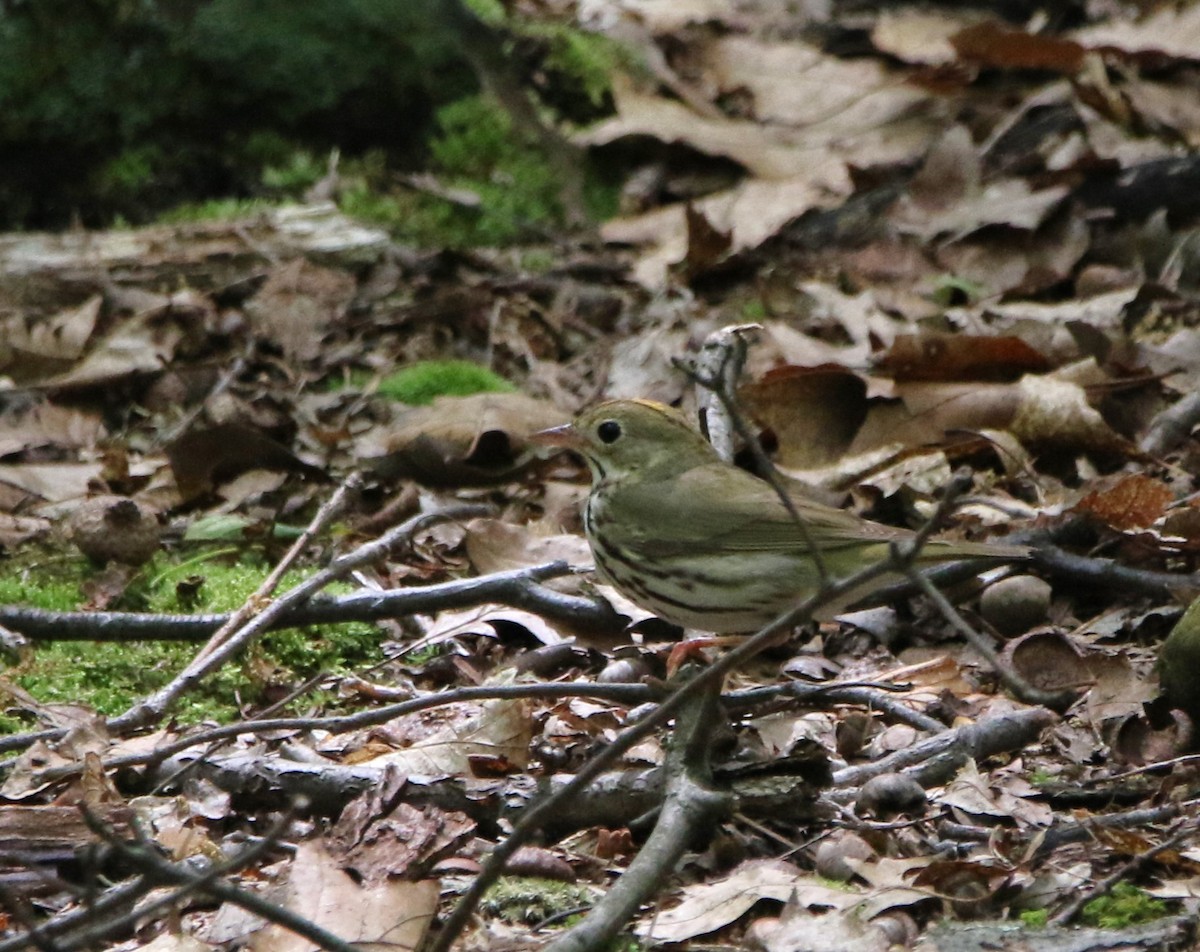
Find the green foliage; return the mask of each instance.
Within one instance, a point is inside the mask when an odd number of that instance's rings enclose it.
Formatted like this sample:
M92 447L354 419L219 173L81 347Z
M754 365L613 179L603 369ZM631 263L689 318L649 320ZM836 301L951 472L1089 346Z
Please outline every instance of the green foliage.
M382 380L377 391L382 395L410 405L423 405L431 403L436 397L448 395L463 396L484 392L512 392L517 389L513 384L486 368L468 361L454 360L420 362L404 368Z
M1149 896L1145 891L1129 883L1121 882L1107 895L1096 898L1085 905L1080 918L1085 924L1102 928L1119 929L1160 918L1168 914L1167 903Z
M276 207L276 203L263 199L249 199L227 198L208 200L196 203L186 203L170 209L157 216L157 220L164 223L175 224L210 221L225 221L255 216Z
M464 0L464 5L477 17L486 24L497 26L504 24L507 19L507 13L503 4L498 0Z
M437 134L429 144L432 172L443 186L465 190L479 197L479 208L464 207L437 196L409 191L379 191L360 181L342 195L341 207L346 213L391 229L399 238L423 245L477 246L510 244L537 229L556 224L560 217L558 194L561 185L537 145L516 134L507 114L490 99L472 95L440 109L436 117Z
M280 164L265 166L262 175L263 186L291 193L299 193L313 185L325 175L327 163L304 149L293 152Z
M194 656L196 644L146 641L113 643L81 642L47 642L36 645L31 655L7 673L13 681L43 703L82 703L108 715L118 713L140 698L166 684ZM273 632L251 650L241 666L228 665L187 695L175 713L184 723L205 720L229 721L239 716L239 703L255 703L271 685L264 678L264 671L289 684L321 671L338 672L360 669L382 660L378 634L372 626L349 624L326 627L318 632L310 629ZM239 608L261 583L270 567L259 558L244 553L243 549L208 550L179 561L160 552L135 578L116 608L166 613L226 612ZM0 604L23 604L55 611L70 611L79 608L81 587L94 571L82 558L30 558L23 563L11 559L0 573ZM30 727L16 717L0 717L0 734ZM312 570L289 572L279 589L284 592L310 575ZM194 595L184 595L178 583L185 578L199 583ZM349 589L341 585L328 588L331 594Z
M478 83L460 52L461 43L439 0L319 0L299 5L286 0L169 0L40 0L8 6L0 17L0 220L15 223L65 222L78 210L86 222L102 222L115 210L134 218L186 194L243 193L258 188L265 162L277 166L280 153L264 155L264 135L323 151L334 144L383 143L415 154L435 106L469 93Z
M1020 921L1026 925L1033 928L1041 928L1046 926L1049 920L1049 913L1048 909L1032 909L1023 911L1019 915Z
M541 23L530 22L523 27L522 32L542 39L549 45L543 67L578 85L592 107L599 108L606 105L611 98L612 76L616 73L633 67L627 51L608 37L599 34L586 32L564 24L551 22Z

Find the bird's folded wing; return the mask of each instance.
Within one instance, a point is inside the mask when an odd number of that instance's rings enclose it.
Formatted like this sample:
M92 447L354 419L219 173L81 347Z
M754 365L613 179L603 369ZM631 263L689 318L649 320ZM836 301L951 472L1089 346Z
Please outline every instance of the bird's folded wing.
M622 491L622 509L632 514L643 536L636 542L647 555L666 556L686 552L697 546L717 547L724 551L807 551L810 538L818 541L823 552L910 537L907 531L865 521L853 514L808 500L793 500L803 528L784 505L772 486L752 475L723 465L699 466L673 477L667 484L645 482Z

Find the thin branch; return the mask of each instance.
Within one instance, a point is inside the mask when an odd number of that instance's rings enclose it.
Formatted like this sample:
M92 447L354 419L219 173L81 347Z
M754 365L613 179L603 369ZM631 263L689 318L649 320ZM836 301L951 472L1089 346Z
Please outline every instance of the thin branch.
M1176 849L1196 828L1196 821L1190 817L1184 817L1177 822L1163 841L1147 850L1132 857L1102 880L1079 893L1049 920L1052 925L1064 926L1070 923L1083 909L1087 903L1110 892L1120 883L1148 866L1165 852Z
M1069 691L1047 691L1030 684L1000 656L986 637L969 625L950 601L926 578L913 568L909 568L906 573L909 580L931 600L945 619L982 655L1008 689L1020 700L1058 710L1062 710L1073 702L1076 693Z
M705 388L717 398L734 429L750 450L760 473L772 487L791 518L798 527L817 570L819 585L822 589L830 583L830 575L823 553L806 521L801 515L781 475L762 447L756 435L751 429L740 409L732 392L727 391L724 380L720 377L705 377L678 358L671 362L698 385Z
M257 588L197 653L188 667L200 666L256 614L260 612L283 578L299 558L313 539L338 515L342 512L351 494L356 494L361 491L363 480L361 473L353 472L319 508L305 529Z
M173 903L188 892L201 892L235 904L312 942L327 952L361 952L356 944L349 942L293 911L224 881L219 878L237 870L227 861L201 874L182 864L169 862L159 857L152 843L143 836L133 845L114 835L105 825L88 816L89 826L133 866L149 878L181 888L168 897ZM70 949L93 943L102 936L89 936L86 942L71 943ZM256 844L246 850L242 855L263 852L263 844ZM142 910L130 910L130 917L140 917ZM111 924L104 924L104 935L110 931Z

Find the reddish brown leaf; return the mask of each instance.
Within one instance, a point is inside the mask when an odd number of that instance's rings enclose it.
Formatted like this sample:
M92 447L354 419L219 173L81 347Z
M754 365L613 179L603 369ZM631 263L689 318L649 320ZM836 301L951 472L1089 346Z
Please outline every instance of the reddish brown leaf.
M684 269L688 277L694 277L707 271L720 261L729 251L732 246L732 230L723 231L715 227L701 210L689 202L686 208L687 248Z
M1134 474L1124 477L1110 488L1092 491L1077 504L1076 510L1089 513L1112 528L1122 531L1145 528L1151 525L1162 516L1166 508L1174 500L1174 494L1164 483L1143 474Z
M1022 339L1012 336L988 337L981 336L932 333L916 335L898 335L887 352L878 359L877 366L889 372L898 380L1013 380L1027 372L1044 372L1052 366L1046 358Z
M979 63L986 66L1007 69L1038 69L1072 75L1080 69L1087 51L1085 47L1071 40L1031 34L1021 30L1012 29L996 22L985 22L968 27L952 37L950 41L962 59Z

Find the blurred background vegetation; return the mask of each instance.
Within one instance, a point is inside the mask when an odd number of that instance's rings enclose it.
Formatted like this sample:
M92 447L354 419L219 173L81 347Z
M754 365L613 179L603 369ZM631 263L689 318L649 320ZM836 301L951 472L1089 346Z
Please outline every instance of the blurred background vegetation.
M611 106L607 82L621 54L608 41L559 23L516 18L494 0L154 0L10 0L0 8L0 226L3 230L132 224L233 214L266 203L297 199L327 174L334 149L339 153L338 186L330 193L349 212L388 226L401 238L447 244L506 243L558 224L563 216L562 162L547 154L546 129L591 121ZM593 177L579 190L589 210L602 214L611 191ZM503 96L486 93L518 87L543 129L532 128Z

